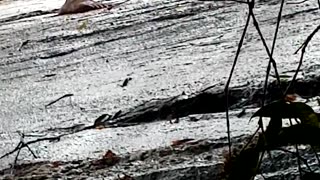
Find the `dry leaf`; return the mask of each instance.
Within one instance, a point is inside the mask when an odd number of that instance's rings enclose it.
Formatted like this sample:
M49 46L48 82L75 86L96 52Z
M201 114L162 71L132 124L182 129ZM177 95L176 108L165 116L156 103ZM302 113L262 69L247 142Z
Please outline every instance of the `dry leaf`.
M100 126L96 126L95 129L100 130L104 129L106 127L102 125L98 125Z
M285 97L285 101L290 102L294 102L297 98L299 95L295 94L287 94Z
M53 161L55 162L51 162L52 167L55 168L59 167L62 163L59 161Z
M94 165L96 169L97 168L104 168L106 166L112 166L116 164L120 161L120 157L119 157L114 153L110 150L108 150L101 159L95 160L91 162L91 165Z
M187 142L195 140L196 139L190 139L192 138L188 139L189 138L185 139L172 141L171 146L178 146L184 144L188 143Z
M119 157L114 153L110 150L108 150L105 154L102 159L104 160L104 164L111 166L114 165L120 161L120 157Z

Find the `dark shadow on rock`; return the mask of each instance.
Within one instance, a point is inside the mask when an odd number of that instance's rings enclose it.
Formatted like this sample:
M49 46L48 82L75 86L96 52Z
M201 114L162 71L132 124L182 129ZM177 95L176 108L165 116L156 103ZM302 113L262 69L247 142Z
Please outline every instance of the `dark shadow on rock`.
M206 90L187 97L184 95L180 95L176 97L147 102L143 104L128 110L129 111L123 113L119 118L105 122L106 126L110 127L114 126L115 127L132 125L160 120L168 120L183 117L194 114L201 114L223 112L225 111L225 94L222 87L217 87L216 89ZM261 106L262 97L264 96L263 91L263 86L256 86L254 87L246 86L231 88L230 92L229 101L230 109L242 108L246 106L257 107ZM305 98L309 98L320 95L320 76L316 76L306 79L301 79L296 82L293 88L289 89L289 93L296 93ZM283 97L280 90L280 86L276 82L272 82L268 87L266 95L266 103L268 103ZM291 81L281 83L281 90L285 89Z

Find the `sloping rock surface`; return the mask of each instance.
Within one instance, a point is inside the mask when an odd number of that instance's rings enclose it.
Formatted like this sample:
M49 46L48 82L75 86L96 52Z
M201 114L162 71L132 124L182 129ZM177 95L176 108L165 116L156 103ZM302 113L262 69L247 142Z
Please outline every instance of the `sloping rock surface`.
M158 121L126 127L95 129L71 132L62 128L92 125L97 117L104 113L113 114L119 111L127 112L134 108L151 102L170 98L183 94L190 95L215 84L213 91L221 89L226 81L234 58L238 42L245 24L247 13L247 5L234 2L173 0L130 1L109 11L93 11L81 14L62 16L55 16L58 9L64 2L49 0L39 1L33 0L13 1L5 0L0 2L0 126L0 155L7 153L16 147L20 140L19 131L29 135L25 141L46 137L62 136L59 141L43 141L29 145L39 157L36 161L26 149L22 149L18 162L40 161L39 169L47 167L54 161L64 161L66 166L72 166L72 161L79 166L86 166L90 159L98 158L109 149L123 157L143 152L159 151L163 148L168 148L173 140L188 138L199 139L209 139L214 148L210 148L198 156L182 154L181 163L176 156L172 156L177 163L168 162L170 157L161 165L161 158L156 156L153 164L149 161L131 160L139 165L135 166L126 161L110 170L103 170L96 174L90 172L84 173L84 177L105 177L114 178L125 171L139 179L178 179L179 173L182 179L187 177L192 180L200 174L220 172L222 160L222 152L226 147L226 130L224 113L219 113L189 116L182 118L178 124L171 124L167 121ZM300 57L293 53L319 23L319 8L317 2L311 0L297 4L286 4L274 55L281 75L292 75ZM264 79L268 57L254 27L250 25L231 85L233 87L258 87ZM268 44L271 45L277 17L280 1L257 1L255 12ZM319 71L319 35L316 35L308 48L299 78L316 78ZM231 124L233 141L240 143L239 137L244 137L255 131L256 123L248 124L248 120L254 109L247 110L247 115L241 118L235 117L242 109L234 109L231 113ZM1 168L7 168L9 164L14 162L14 154L0 160ZM46 175L67 176L82 174L78 172L67 173L51 171ZM305 95L312 97L319 95L319 90L311 88L310 93L306 88ZM73 94L47 107L49 103L66 94ZM25 172L19 175L27 177L38 170L33 170L29 174ZM127 77L131 79L126 86L122 86ZM273 170L264 169L274 177ZM318 110L314 99L311 104ZM215 157L206 159L208 154ZM291 166L282 166L287 170ZM3 174L9 174L6 169Z

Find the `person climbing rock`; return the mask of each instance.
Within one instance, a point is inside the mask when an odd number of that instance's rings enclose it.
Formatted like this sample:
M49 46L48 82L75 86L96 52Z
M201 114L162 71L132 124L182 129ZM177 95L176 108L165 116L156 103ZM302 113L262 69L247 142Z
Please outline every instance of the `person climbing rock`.
M106 4L98 2L91 0L66 0L66 1L62 7L60 9L58 13L58 15L73 14L77 13L81 13L93 10L101 9L105 9L109 10L113 8L115 5L119 5L128 1L128 0L112 5L110 4Z

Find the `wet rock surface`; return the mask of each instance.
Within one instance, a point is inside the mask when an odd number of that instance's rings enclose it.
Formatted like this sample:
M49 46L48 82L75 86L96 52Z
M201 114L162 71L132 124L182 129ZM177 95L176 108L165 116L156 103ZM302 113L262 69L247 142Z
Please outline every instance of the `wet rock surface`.
M208 177L219 179L223 160L222 153L226 146L226 138L225 115L221 113L224 109L221 93L235 55L236 47L244 26L247 10L246 5L230 2L168 0L164 1L131 1L109 11L94 11L82 14L63 16L54 16L63 1L0 1L0 107L0 117L2 121L0 128L0 155L7 153L16 147L20 139L17 130L31 136L25 138L26 142L36 139L61 136L58 141L42 141L29 145L39 158L35 160L26 149L21 150L18 163L39 162L30 166L23 165L21 171L17 170L16 176L30 178L34 176L56 178L62 177L79 178L108 178L113 179L124 174L140 179L204 179ZM248 119L255 109L247 109L247 114L239 119L237 116L246 104L254 108L260 96L253 90L262 91L261 83L264 79L268 58L253 26L250 25L232 83L235 94L234 108L231 114L232 132L234 144L241 143L241 139L254 132L256 123L248 124ZM298 4L286 4L274 55L281 75L292 75L299 59L294 53L308 35L319 23L319 11L316 0ZM308 99L319 95L319 34L310 45L299 77L301 81L294 90ZM280 1L257 2L255 10L267 42L271 45ZM113 115L122 110L115 122L125 122L130 118L146 113L141 119L148 123L142 124L135 122L126 127L104 128L84 128L92 125L101 114ZM208 144L198 147L202 151L196 153L189 149L176 152L170 145L172 141L187 138L198 139L209 139ZM119 164L97 170L90 167L90 163L101 157L109 149L121 157ZM189 102L197 98L201 99L201 90L215 84L208 94L212 97L219 96L219 101L206 105L200 104L204 112L192 112L197 105ZM263 168L270 178L281 178L278 172L293 174L292 164L279 164L280 168L275 171L270 169L267 161ZM1 168L7 168L9 164L14 162L14 154L1 160ZM181 121L176 124L171 124L167 121L155 121L172 119L172 107ZM67 94L73 95L46 107L51 102ZM289 156L278 152L279 163ZM11 179L10 168L1 172L5 176ZM310 102L317 112L316 97ZM305 151L311 160L312 153ZM174 97L179 97L178 101L174 101ZM208 106L213 106L212 111Z

